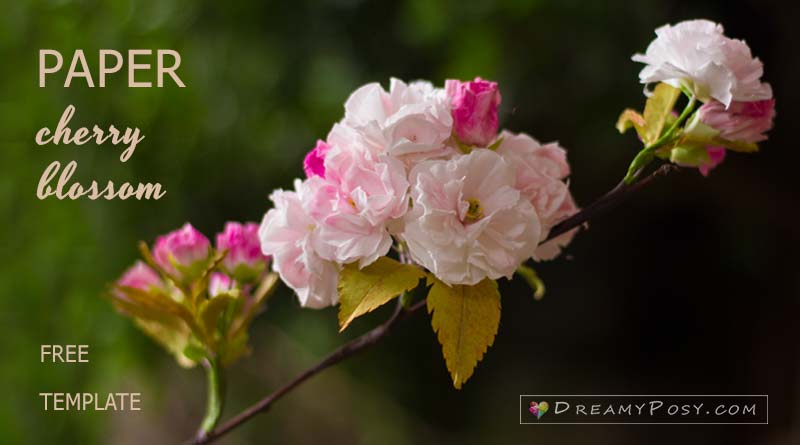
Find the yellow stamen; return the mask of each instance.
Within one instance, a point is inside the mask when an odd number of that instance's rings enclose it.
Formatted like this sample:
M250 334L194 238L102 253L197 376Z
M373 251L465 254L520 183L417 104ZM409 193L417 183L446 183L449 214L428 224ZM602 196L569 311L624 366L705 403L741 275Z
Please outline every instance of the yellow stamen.
M470 223L478 221L484 217L484 212L479 200L474 198L467 199L469 206L465 218L465 222Z

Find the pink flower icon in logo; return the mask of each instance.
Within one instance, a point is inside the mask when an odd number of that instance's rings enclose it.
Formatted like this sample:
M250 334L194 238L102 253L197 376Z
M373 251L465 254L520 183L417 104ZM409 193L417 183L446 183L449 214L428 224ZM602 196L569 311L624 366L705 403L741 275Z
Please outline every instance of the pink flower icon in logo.
M532 401L530 404L529 410L538 420L549 410L549 406L548 402L544 401L539 402Z

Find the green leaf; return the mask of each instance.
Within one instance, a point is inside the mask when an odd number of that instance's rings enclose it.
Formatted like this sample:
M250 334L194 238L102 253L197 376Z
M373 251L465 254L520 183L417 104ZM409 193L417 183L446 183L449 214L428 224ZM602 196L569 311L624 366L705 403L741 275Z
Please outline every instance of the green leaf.
M525 279L534 291L534 299L538 301L544 297L545 293L545 285L534 269L526 265L522 264L517 269L516 273Z
M487 149L495 151L496 150L498 149L503 142L504 141L504 137L499 137L497 140L487 147Z
M207 293L210 277L213 271L217 270L220 264L227 254L227 250L222 251L215 251L209 255L207 259L195 262L191 267L186 267L175 265L186 279L184 283L188 286L189 296L190 300L196 305L201 294Z
M206 351L203 347L197 344L190 342L188 343L183 350L183 355L188 359L194 362L198 362L202 360L207 357Z
M456 143L457 147L461 150L462 153L469 154L472 150L472 146L464 143L459 140L455 135L453 135L452 140Z
M240 264L232 271L227 271L229 275L239 283L251 283L258 280L258 278L262 275L266 268L266 262L261 262L254 266L244 263Z
M235 295L225 293L217 295L213 298L202 301L199 307L199 314L208 339L212 339L217 326L220 315L223 314L228 307L237 303L237 299Z
M672 112L676 102L681 93L679 89L673 87L665 83L659 83L655 88L652 95L648 99L645 108L643 116L645 123L643 139L646 145L652 144L658 140L662 133L666 121Z
M697 166L710 163L710 158L705 147L701 145L680 145L671 149L670 154L670 160L675 163L685 166Z
M382 257L373 263L360 270L355 262L345 265L339 275L338 289L339 293L339 316L340 332L344 330L354 319L379 307L404 292L415 288L426 274L416 266L404 264L387 257Z
M433 284L427 298L428 313L432 313L432 326L441 345L447 368L451 375L455 389L460 389L473 373L476 365L482 358L488 347L492 345L499 325L501 308L500 295L495 281L486 279L473 286L458 285L450 286L429 276Z
M277 287L279 277L278 273L270 272L263 279L251 298L246 299L238 317L233 321L231 330L229 335L235 337L243 330L247 330L250 324L255 317L262 309L267 299L273 294Z

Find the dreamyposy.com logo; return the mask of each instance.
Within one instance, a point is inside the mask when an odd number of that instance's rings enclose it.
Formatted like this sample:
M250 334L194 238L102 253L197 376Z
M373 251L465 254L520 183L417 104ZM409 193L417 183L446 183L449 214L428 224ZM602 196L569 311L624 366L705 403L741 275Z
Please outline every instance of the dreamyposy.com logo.
M768 395L520 395L520 424L526 424L768 424ZM549 413L548 417L543 421L543 417Z
M541 419L544 414L546 414L549 409L549 405L547 401L542 401L538 402L532 401L531 400L529 409L530 413L534 415L537 419Z

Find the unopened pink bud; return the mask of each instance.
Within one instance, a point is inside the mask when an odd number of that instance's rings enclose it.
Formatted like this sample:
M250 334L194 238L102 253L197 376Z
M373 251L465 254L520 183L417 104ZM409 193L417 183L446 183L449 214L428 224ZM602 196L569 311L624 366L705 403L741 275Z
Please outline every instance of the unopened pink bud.
M457 138L465 144L483 147L488 146L495 137L498 130L498 107L501 102L501 96L496 82L485 81L478 77L473 81L463 82L456 80L447 80L445 84L446 92L452 108L454 131Z
M713 100L703 105L698 111L698 116L702 123L718 131L722 138L733 141L740 141L750 143L755 143L768 139L764 133L771 129L775 113L775 99L748 102L732 102L727 109L722 103Z
M165 270L177 276L183 275L175 268L173 264L187 268L194 266L199 262L207 260L210 252L210 242L203 234L198 231L191 224L187 223L181 228L157 238L153 251L154 261Z
M212 298L221 294L229 292L236 287L235 282L228 276L219 272L215 272L210 275L208 292L210 297Z
M145 291L153 287L161 287L163 283L159 275L151 268L141 261L137 261L134 265L127 269L118 280L117 285L125 287L133 288Z
M723 161L726 155L726 151L724 147L715 146L705 147L709 157L709 163L701 163L698 167L698 169L703 176L708 176L709 172Z
M267 259L262 253L258 236L258 224L251 222L243 224L236 222L227 222L223 232L216 235L216 250L227 250L227 254L223 260L222 265L228 273L236 275L249 275L253 278L265 268Z
M306 156L304 160L304 170L307 177L318 176L325 177L325 166L324 164L325 156L331 147L324 141L318 139L316 146Z

